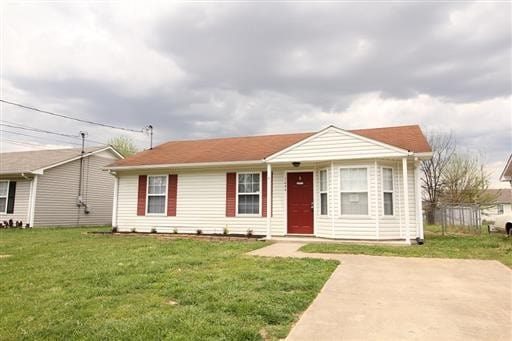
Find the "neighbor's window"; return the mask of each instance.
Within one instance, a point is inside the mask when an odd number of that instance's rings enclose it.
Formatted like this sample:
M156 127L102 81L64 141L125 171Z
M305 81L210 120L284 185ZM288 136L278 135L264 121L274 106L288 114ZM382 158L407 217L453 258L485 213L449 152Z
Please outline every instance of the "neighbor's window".
M497 207L497 214L499 215L503 215L504 213L504 205L502 204L498 204ZM1 209L1 205L0 207Z
M321 203L320 211L321 215L327 215L328 213L328 199L327 174L327 170L320 170L320 205Z
M147 203L147 213L152 214L164 214L166 206L167 180L167 176L148 176L148 187L147 196L148 194Z
M383 190L383 199L384 211L384 215L394 215L393 196L393 172L391 168L383 168L382 172Z
M0 181L0 213L6 213L7 203L8 197L8 193L9 181Z
M238 214L259 214L260 210L260 173L238 173Z
M342 168L340 171L340 193L341 191L340 210L342 215L368 215L368 196L367 173L367 168Z

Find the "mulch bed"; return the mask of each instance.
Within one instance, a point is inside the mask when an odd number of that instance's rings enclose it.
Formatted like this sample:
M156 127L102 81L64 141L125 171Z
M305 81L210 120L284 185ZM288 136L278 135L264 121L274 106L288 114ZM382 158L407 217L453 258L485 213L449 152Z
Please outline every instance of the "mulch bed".
M253 235L251 236L236 234L225 235L219 234L186 234L180 233L176 234L172 233L159 233L137 232L107 232L91 231L86 234L112 235L113 236L137 237L146 236L155 237L158 239L192 239L199 240L222 241L256 241L264 236L257 236Z

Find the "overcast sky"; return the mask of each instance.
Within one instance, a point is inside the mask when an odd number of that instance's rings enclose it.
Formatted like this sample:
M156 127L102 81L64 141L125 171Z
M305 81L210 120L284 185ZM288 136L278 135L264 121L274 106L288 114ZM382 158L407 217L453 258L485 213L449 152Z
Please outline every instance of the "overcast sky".
M347 129L413 124L420 124L424 131L439 130L453 131L460 147L483 154L489 171L493 173L493 186L505 187L496 180L512 149L512 24L510 3L294 3L199 3L174 5L152 2L127 3L123 1L106 3L2 3L1 11L2 98L56 112L135 129L151 124L155 126L156 143L172 139L288 132L314 131L331 124ZM56 118L2 104L2 120L28 126L77 135L80 130L87 131L91 140L104 141L123 132ZM35 148L34 144L61 146L78 140L24 131L38 138L3 133L0 147L3 151L24 148ZM148 147L148 138L143 134L129 133L141 147Z

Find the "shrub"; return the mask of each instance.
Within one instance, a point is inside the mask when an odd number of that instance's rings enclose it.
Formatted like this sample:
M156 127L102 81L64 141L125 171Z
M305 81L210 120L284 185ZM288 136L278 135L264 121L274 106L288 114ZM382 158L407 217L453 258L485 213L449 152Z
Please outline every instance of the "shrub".
M252 229L248 229L246 233L246 234L247 237L251 237L253 234L253 230Z
M136 228L131 228L130 232L131 230L131 233L136 233Z
M178 229L176 228L173 229L173 234L177 234L178 233Z
M157 232L156 228L153 228L151 229L151 233L154 233L152 234L156 233L157 233Z
M112 233L117 233L118 232L118 228L116 227L112 227Z
M230 234L229 233L229 231L227 227L226 226L223 230L223 234L226 235Z
M201 235L202 234L202 230L201 229L197 229L196 232L197 235Z

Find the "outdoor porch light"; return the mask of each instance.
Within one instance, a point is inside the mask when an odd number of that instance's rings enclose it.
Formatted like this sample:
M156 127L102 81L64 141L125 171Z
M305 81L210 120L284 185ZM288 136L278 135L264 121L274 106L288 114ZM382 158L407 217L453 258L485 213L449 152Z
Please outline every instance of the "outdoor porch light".
M302 162L292 162L292 165L295 167L299 167L301 163Z

